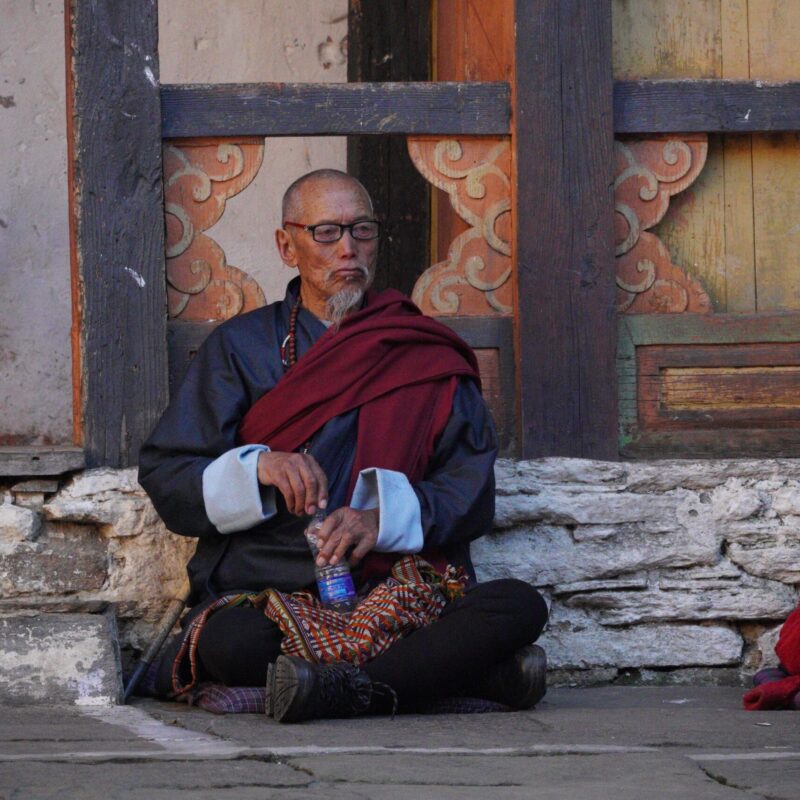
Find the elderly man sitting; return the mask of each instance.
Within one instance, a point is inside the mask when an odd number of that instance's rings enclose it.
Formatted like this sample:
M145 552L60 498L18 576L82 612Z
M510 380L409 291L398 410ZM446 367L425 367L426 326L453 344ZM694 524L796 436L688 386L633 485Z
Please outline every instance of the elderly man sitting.
M356 179L336 170L318 170L296 180L284 195L282 227L275 234L280 257L300 275L289 283L285 299L223 323L210 334L194 360L184 382L140 454L140 480L170 531L198 539L188 570L192 590L183 639L170 648L157 669L157 692L172 697L200 679L237 687L267 685L267 711L282 722L388 711L390 699L404 711L455 695L487 698L518 708L532 707L544 693L544 653L532 644L546 623L547 609L542 597L525 582L509 579L476 584L468 543L490 530L494 512L494 464L497 448L494 426L481 395L474 354L448 327L426 317L398 291L369 292L375 271L380 228L366 190ZM304 536L309 516L322 509L328 514L319 532L317 566L351 563L361 600L348 629L347 618L324 609L304 591L315 593L315 562Z

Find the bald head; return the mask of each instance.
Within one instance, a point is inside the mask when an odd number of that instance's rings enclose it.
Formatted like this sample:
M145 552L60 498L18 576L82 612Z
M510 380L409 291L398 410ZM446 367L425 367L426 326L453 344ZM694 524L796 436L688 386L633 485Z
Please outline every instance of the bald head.
M326 184L333 185L345 184L353 187L363 196L371 214L374 213L371 199L363 184L354 177L342 171L333 169L320 169L307 173L296 180L287 188L282 201L282 221L304 221L305 210L303 200L307 191L312 190L323 189Z

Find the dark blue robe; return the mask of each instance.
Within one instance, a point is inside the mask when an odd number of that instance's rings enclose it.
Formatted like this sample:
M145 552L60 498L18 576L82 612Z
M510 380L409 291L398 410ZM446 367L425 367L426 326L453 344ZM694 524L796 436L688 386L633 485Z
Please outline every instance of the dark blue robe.
M223 323L211 332L191 364L187 376L140 453L139 479L167 527L175 533L198 538L197 550L187 566L192 589L189 605L232 591L257 591L269 587L290 591L314 587L314 564L302 533L307 519L288 513L280 493L275 490L277 515L248 530L221 535L206 516L202 486L203 471L217 457L240 444L236 433L247 410L263 394L273 388L285 371L280 358L280 345L287 334L289 315L300 285L297 278L290 283L285 299ZM420 504L424 546L442 547L450 563L463 566L474 579L468 542L489 531L494 513L494 463L497 452L497 438L489 410L472 380L461 379L455 394L451 416L438 443L424 479L412 486ZM310 450L329 479L329 512L346 504L346 495L355 453L358 409L329 420L313 438ZM297 353L299 359L327 328L315 317L302 308L297 323Z

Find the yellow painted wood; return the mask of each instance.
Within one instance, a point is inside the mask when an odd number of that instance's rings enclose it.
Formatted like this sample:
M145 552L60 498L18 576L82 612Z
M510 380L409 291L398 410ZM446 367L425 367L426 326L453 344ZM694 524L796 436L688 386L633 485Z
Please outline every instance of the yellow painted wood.
M751 135L723 136L724 247L722 256L724 273L724 309L728 312L752 312L756 311L755 286L755 253L753 215L752 141ZM750 65L748 13L748 0L728 0L721 4L722 77L726 79L750 79Z
M617 79L653 78L719 78L722 74L723 54L720 21L721 6L726 0L614 0L612 21L614 38L614 74ZM653 230L667 246L674 262L701 280L717 311L725 311L726 281L724 258L724 160L720 137L710 137L707 163L697 181L686 191L673 197L668 211L661 223Z
M800 178L800 137L794 133L753 137L753 187L756 282L755 291L758 311L800 310ZM749 0L750 75L752 79L773 80L800 80L800 3L795 0Z
M719 26L720 14L720 3L728 0L614 0L612 8L614 77L618 79L657 78L720 78L722 61L721 39Z
M721 136L710 136L708 154L706 164L696 181L686 190L672 197L669 209L661 223L652 230L663 240L674 262L699 280L711 298L715 311L725 311L726 279L725 269L724 206L724 162Z
M737 367L669 368L663 370L661 377L661 391L664 409L677 411L686 410L716 410L800 408L800 394L796 391L800 377L800 366L761 366L756 367Z
M753 149L754 218L756 251L756 294L758 311L800 310L800 133L788 133L754 137Z
M686 192L673 198L667 215L654 231L666 243L674 261L702 281L718 312L743 312L800 309L800 140L796 134L773 135L711 137L707 165L698 180ZM769 80L800 80L800 0L613 0L614 72L616 79L687 77Z

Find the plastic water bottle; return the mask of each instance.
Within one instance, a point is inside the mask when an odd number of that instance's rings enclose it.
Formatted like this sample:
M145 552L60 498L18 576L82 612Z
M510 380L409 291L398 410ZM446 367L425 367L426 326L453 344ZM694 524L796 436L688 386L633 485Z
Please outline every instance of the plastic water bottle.
M349 566L346 562L341 562L335 565L328 565L321 567L315 565L315 574L320 598L323 606L339 613L349 613L354 609L357 603L357 598ZM305 535L315 561L319 553L319 547L316 533L324 522L326 515L323 510L318 510L311 520L305 531Z

